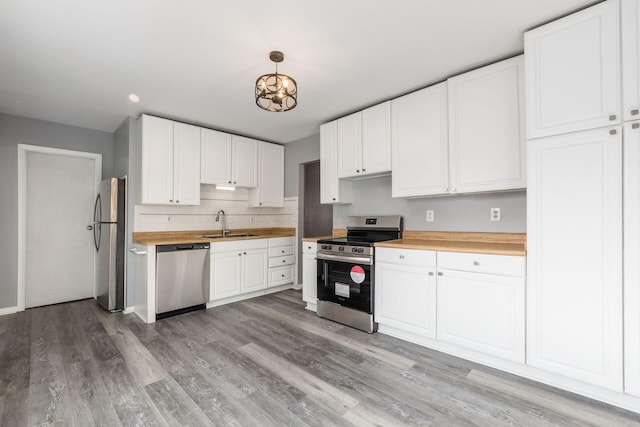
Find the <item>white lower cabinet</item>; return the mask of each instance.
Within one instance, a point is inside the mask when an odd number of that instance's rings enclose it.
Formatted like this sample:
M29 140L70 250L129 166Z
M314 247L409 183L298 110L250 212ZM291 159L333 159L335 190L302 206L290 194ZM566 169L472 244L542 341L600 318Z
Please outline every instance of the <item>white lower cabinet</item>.
M525 363L525 264L524 257L493 255L463 254L443 252L438 252L437 301L437 339L461 347L513 361ZM487 272L493 270L493 274L481 273L483 264L488 264Z
M589 384L617 391L623 390L623 362L622 215L622 140L620 127L610 127L543 138L529 141L529 186L527 196L528 259L527 310L527 363L532 366Z
M440 252L425 250L386 248L376 248L375 287L375 318L381 332L386 332L446 351L465 356L470 349L477 355L484 355L521 363L525 363L525 257L466 253Z
M312 311L316 311L317 299L317 261L316 257L317 247L317 242L303 242L303 281L302 285L303 295L303 301L307 304L305 308Z
M423 337L435 339L436 335L436 252L406 249L377 248L376 253L375 276L375 321L384 326L389 326Z
M224 242L216 242L211 244L210 273L210 300L214 301L239 295L245 293L266 289L268 282L267 272L268 258L268 244L267 239Z
M624 161L623 165L624 177L624 251L624 362L624 386L625 392L640 397L640 255L640 167L640 121L625 123L624 132Z
M268 287L272 287L282 285L294 283L295 275L295 258L294 237L283 237L281 238L270 238L268 245L268 262L269 274Z

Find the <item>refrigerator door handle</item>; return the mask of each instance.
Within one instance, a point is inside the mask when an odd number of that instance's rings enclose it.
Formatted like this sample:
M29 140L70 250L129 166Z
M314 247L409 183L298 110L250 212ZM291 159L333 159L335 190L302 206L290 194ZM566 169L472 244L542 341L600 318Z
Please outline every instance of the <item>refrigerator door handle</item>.
M100 194L98 194L95 201L94 206L94 225L93 229L94 245L97 252L98 252L100 247L101 233L101 229L100 225L101 219L101 199Z

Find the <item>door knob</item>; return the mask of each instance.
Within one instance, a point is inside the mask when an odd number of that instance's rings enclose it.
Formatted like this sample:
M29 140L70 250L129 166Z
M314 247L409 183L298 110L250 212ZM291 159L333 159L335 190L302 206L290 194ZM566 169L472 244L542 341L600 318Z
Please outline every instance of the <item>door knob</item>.
M88 228L86 229L90 231L93 230L93 226L91 225L89 225L85 228Z

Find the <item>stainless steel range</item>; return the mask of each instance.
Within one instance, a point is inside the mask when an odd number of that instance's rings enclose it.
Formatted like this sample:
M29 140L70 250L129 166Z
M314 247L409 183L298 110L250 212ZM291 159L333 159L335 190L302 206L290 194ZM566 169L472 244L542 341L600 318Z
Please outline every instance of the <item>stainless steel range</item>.
M375 242L400 239L402 229L402 216L352 216L347 219L347 237L319 240L317 256L318 264L317 315L371 333L378 329L373 316L374 298L374 276Z

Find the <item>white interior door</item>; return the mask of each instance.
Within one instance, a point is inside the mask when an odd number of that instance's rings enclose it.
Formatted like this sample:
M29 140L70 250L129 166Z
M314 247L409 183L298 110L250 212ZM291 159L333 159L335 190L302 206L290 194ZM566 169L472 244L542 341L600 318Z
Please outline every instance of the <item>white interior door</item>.
M96 193L96 176L97 160L92 158L28 151L26 157L26 236L25 277L26 293L25 304L27 308L87 298L94 296L94 262L93 233L86 228L92 223L94 198Z

